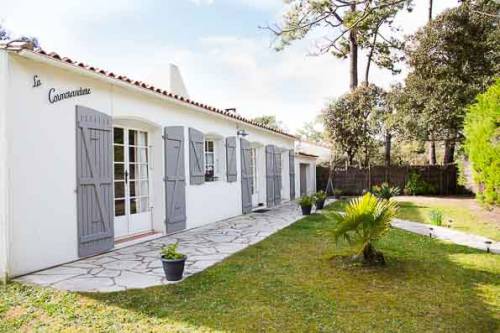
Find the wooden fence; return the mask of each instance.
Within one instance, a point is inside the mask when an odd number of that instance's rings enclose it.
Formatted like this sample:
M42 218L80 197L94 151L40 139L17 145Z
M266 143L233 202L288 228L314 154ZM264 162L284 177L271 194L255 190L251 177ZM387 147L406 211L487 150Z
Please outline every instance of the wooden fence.
M369 189L373 186L386 182L393 186L397 186L403 191L408 179L410 172L415 172L419 174L421 179L434 187L436 192L433 194L446 195L463 193L464 189L457 185L457 178L458 174L456 165L452 164L444 166L439 165L433 166L393 166L389 167L381 166L375 166L361 169L353 167L349 167L345 169L337 169L333 171L333 188L341 190L343 194L350 195L358 195ZM327 185L329 172L329 168L321 165L317 167L317 190L325 190Z

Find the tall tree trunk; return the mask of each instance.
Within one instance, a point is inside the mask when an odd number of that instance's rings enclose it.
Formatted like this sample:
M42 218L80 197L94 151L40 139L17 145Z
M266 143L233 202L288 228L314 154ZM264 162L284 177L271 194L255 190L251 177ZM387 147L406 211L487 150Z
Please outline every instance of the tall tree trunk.
M429 0L428 15L428 20L429 22L432 21L433 4L433 0Z
M447 139L445 142L445 149L443 163L444 165L454 163L455 143L455 139L453 138L451 139Z
M353 164L354 157L354 153L348 152L347 151L348 157L348 166L352 166Z
M436 165L437 162L436 155L435 141L433 140L432 139L429 143L429 164L432 165Z
M364 167L368 167L369 165L370 159L369 148L367 147L365 147L365 154L364 163Z
M436 150L434 138L431 137L431 141L429 143L429 164L432 165L436 165L437 163L436 154ZM430 22L432 21L433 1L434 0L429 0L428 15L428 22Z
M353 90L358 86L358 53L357 34L356 29L351 29L349 33L350 53L350 89ZM353 13L356 9L356 5L352 3L351 10Z
M369 83L369 75L371 64L373 57L375 46L377 39L379 29L383 21L381 20L379 24L377 26L374 32L374 35L372 43L368 57L367 62L365 73L365 77L364 82L367 87Z
M386 134L385 137L385 165L386 167L390 167L391 163L391 145L392 135L390 134Z

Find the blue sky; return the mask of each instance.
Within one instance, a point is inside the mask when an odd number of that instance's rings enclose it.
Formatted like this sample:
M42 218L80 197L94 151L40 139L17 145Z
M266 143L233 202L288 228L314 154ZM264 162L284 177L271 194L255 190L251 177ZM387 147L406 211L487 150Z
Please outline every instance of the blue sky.
M309 39L299 42L279 53L269 48L272 36L258 27L278 20L285 7L282 0L90 0L83 1L26 0L0 0L0 21L14 35L32 35L38 38L45 49L138 79L162 85L170 62L179 66L191 98L221 108L236 107L242 115L250 117L265 114L274 114L292 131L302 126L304 122L313 120L328 100L348 91L348 62L336 59L328 55L317 57L308 56L313 40ZM418 0L414 13L402 15L398 21L406 34L411 33L426 22L427 0ZM374 70L371 75L373 83L386 87L403 79L405 74L394 76L384 71ZM448 7L456 5L456 0L435 0L435 14ZM360 73L364 68L362 59Z

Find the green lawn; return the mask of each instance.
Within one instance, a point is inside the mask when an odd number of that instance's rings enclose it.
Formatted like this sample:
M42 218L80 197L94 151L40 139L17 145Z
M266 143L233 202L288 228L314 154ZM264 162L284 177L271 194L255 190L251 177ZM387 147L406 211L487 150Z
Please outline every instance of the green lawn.
M436 198L414 197L416 198L404 198L400 199L400 209L398 217L405 219L423 223L429 223L429 212L435 208L443 212L443 225L447 226L451 220L450 226L455 229L462 231L487 237L494 240L500 241L500 215L486 216L492 214L478 208L474 210L470 207L472 199L466 198L461 199L457 198L448 199L436 197Z
M429 224L429 213L434 209L439 209L443 214L443 226L451 225L451 228L465 232L487 237L500 242L500 214L497 210L492 212L480 207L473 199L465 197L464 198L456 197L451 198L445 197L417 197L395 197L394 199L398 201L400 206L397 217L402 219ZM345 206L347 200L341 200L336 202L334 207L341 209Z
M387 267L371 268L347 265L337 257L349 253L344 243L337 246L321 232L332 228L333 221L327 214L308 217L261 242L231 257L219 264L176 285L107 294L75 294L11 283L0 291L0 331L8 332L37 330L50 332L61 331L138 331L149 332L182 331L339 332L355 331L360 332L494 332L500 329L500 256L489 254L392 229L378 246L384 253L388 262Z

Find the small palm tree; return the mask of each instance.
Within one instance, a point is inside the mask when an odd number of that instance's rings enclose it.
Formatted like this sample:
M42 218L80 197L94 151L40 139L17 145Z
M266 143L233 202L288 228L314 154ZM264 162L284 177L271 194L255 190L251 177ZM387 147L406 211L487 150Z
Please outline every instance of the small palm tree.
M336 242L341 238L346 240L358 250L356 258L359 258L367 264L385 264L385 260L383 254L375 249L373 244L385 234L389 229L391 220L396 214L398 207L396 202L389 200L378 199L372 194L368 192L364 196L351 200L347 206L344 214L334 214L337 224L334 233Z

